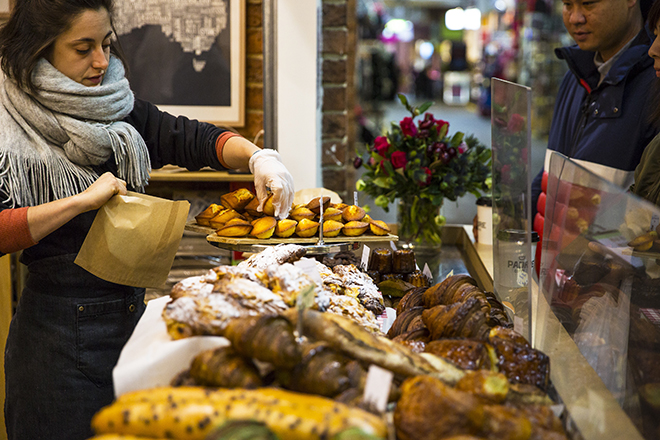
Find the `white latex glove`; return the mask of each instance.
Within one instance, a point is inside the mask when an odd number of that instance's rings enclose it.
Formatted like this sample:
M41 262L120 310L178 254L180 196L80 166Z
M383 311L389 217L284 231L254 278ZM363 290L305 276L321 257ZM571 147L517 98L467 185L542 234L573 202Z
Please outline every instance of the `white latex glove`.
M282 162L278 152L271 149L263 149L254 153L249 160L249 168L254 177L254 181L257 197L260 203L257 210L262 212L264 203L267 199L267 191L269 188L273 195L273 204L275 208L274 216L282 220L288 216L294 197L294 185L293 178Z

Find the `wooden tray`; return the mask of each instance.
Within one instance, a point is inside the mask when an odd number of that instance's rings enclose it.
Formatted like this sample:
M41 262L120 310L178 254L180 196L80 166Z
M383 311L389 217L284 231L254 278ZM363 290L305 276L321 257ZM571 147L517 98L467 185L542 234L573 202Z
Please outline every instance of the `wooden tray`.
M324 237L321 244L318 236L307 238L296 237L284 238L273 237L268 239L259 239L248 237L224 237L218 236L213 228L199 225L195 222L190 222L186 224L185 229L189 231L204 234L208 242L217 247L225 249L246 252L258 252L267 247L283 243L288 244L297 244L306 247L308 254L321 254L337 252L350 249L356 249L360 243L377 242L398 241L398 236L390 234L378 236L368 232L356 237L339 236L330 238Z

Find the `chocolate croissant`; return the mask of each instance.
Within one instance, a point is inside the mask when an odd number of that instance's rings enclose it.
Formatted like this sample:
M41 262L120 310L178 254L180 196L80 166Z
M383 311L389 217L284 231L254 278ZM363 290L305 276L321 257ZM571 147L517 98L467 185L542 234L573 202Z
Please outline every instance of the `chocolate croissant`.
M286 368L292 368L301 361L302 357L300 346L296 341L292 324L286 319L280 316L272 316L262 315L231 320L225 329L224 336L231 341L232 345L237 352L244 356L257 359L261 361L270 363L277 367Z

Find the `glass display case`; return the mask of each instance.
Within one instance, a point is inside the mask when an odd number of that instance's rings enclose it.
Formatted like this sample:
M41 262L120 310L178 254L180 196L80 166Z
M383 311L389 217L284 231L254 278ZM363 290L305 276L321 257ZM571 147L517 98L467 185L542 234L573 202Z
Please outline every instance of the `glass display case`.
M634 439L656 439L660 437L660 304L660 208L598 177L562 155L554 153L550 162L538 295L532 296L532 339L535 347L549 354L553 360L552 381L583 438Z

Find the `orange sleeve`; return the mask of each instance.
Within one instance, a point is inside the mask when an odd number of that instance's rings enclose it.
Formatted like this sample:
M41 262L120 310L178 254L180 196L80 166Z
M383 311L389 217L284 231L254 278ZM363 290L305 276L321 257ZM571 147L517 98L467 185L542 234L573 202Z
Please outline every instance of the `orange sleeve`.
M216 141L216 151L217 157L222 166L228 169L232 169L226 163L223 158L223 150L226 143L229 139L235 136L241 136L238 134L230 131L226 131L222 133L218 137Z
M37 244L33 239L30 233L27 218L28 207L23 208L11 209L0 211L0 253L5 254L16 252Z

